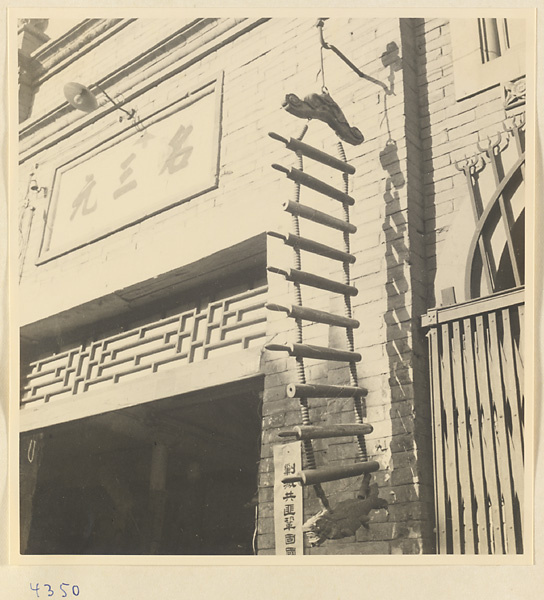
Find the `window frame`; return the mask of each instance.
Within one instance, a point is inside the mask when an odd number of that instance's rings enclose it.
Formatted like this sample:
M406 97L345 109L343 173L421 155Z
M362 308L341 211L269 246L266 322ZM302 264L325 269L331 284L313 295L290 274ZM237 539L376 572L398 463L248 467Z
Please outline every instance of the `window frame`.
M510 38L510 47L506 49L502 55L482 63L482 49L480 43L479 18L473 19L450 19L455 93L456 100L459 101L496 86L502 83L516 79L525 73L525 40L523 35L518 42Z

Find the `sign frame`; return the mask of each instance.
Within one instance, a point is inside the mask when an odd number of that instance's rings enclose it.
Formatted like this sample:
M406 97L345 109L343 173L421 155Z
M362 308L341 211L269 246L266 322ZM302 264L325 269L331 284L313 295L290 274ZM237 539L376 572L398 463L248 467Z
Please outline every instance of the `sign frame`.
M199 184L183 193L182 197L173 199L151 211L134 218L129 218L121 225L113 225L111 229L100 231L78 242L51 248L51 244L59 200L60 181L63 174L99 154L140 133L131 122L121 131L101 141L89 149L59 166L55 170L44 226L40 248L35 264L40 265L96 242L210 191L219 187L219 172L221 149L221 132L224 71L220 71L215 77L200 85L196 86L182 97L156 111L138 122L144 127L148 127L180 112L209 95L215 96L212 147L215 153L212 158L208 185Z

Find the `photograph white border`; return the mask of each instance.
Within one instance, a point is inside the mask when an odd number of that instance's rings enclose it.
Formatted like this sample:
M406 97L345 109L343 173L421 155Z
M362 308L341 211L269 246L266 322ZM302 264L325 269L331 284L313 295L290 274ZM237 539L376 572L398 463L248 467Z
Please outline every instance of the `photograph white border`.
M480 597L488 597L487 591L491 594L500 584L500 589L507 594L496 597L517 597L508 595L508 591L513 594L520 592L519 585L524 585L533 581L544 583L544 577L541 569L535 579L522 574L530 567L525 567L516 575L512 574L511 569L516 569L516 565L528 564L525 557L500 556L494 557L471 557L468 561L466 556L436 556L432 555L416 556L396 556L392 557L384 556L344 556L335 557L328 556L318 557L302 557L298 558L288 557L250 557L241 559L228 557L190 557L187 562L185 558L175 557L175 560L169 558L165 560L163 557L127 557L131 565L154 566L153 571L147 575L156 582L157 578L163 577L165 572L160 566L176 564L177 565L197 565L201 566L208 565L220 566L233 565L241 566L250 565L260 569L263 565L277 566L294 565L330 566L335 568L342 564L346 567L336 574L346 583L351 579L353 585L359 578L365 593L378 593L383 594L387 588L388 593L394 593L395 587L404 598L412 597L407 587L414 588L414 597L421 597L421 591L432 594L431 590L440 591L441 596L433 596L442 598L453 597L458 597L460 590L464 589L468 592L472 592L473 588L468 579L461 582L456 574L457 584L461 587L454 592L454 588L448 588L448 580L451 584L453 572L446 576L443 566L448 565L471 565L471 568L478 568L484 565L490 565L501 566L500 577L496 569L491 569L495 576L491 574L489 569L486 569L487 592L483 592ZM116 569L110 565L125 564L122 557L113 556L99 557L90 557L84 556L82 562L74 561L68 561L70 565L75 565L69 569L79 576L80 567L76 565L87 564L102 565L102 571L106 574L106 578L103 582L107 588L107 581L121 580L125 584L130 583L125 577L128 573L126 568ZM526 328L529 333L533 333L533 340L529 335L527 342L528 346L526 356L535 358L534 351L536 347L535 341L536 325L540 323L540 318L535 320L535 306L539 307L538 312L540 316L542 278L540 272L535 278L535 284L533 288L533 293L527 291L527 303L531 302L533 295L534 299L533 309L527 310L528 322ZM138 8L130 6L133 3L118 3L116 7L103 10L84 8L79 8L82 17L97 16L120 16L120 7L124 4L122 12L126 15L143 17L152 16L156 7ZM389 12L389 16L419 16L433 14L437 14L436 9L443 13L450 14L455 10L450 7L441 9L421 8L405 8L397 9L392 7L384 9L364 8L360 15L369 18L373 16L384 16L384 10ZM245 15L261 15L266 14L274 17L277 9L272 10L264 7L257 7L253 4L251 8L239 9L231 8L225 10L225 4L221 3L222 8L204 9L195 9L199 16L207 14L220 15L226 12L230 15L241 13ZM17 439L11 435L9 448L10 458L9 462L10 478L9 488L12 499L17 497L18 487L14 482L17 478L18 465L16 461L17 451ZM10 341L9 356L13 357L18 355L17 330L17 309L13 302L9 305L8 332ZM145 570L139 569L139 575L133 575L137 566L130 569L133 578L131 584L135 585L132 592L122 592L124 597L131 598L148 597L143 595L145 586L141 585ZM52 8L41 8L37 10L22 10L18 7L10 12L10 18L16 18L24 16L52 16ZM66 557L57 557L47 556L41 564L30 570L37 574L43 572L43 565L67 565ZM408 579L404 581L404 586L397 587L392 579L386 575L385 569L394 564L400 567L398 574L402 580L402 571ZM290 8L280 9L282 15L307 16L309 11L317 16L317 2L312 9L302 8ZM535 114L535 105L533 100L535 96L534 77L528 78L528 115ZM13 172L13 160L16 153L17 144L16 139L16 127L9 129L9 144L11 152L10 159L11 172ZM238 584L243 583L254 589L255 594L260 586L254 587L256 582L253 580L254 572L248 580L240 572L239 576L231 573L230 577L234 577ZM493 16L497 16L509 13L503 7L513 5L509 3L503 2L488 5ZM17 431L17 418L16 411L8 411L7 402L4 402L4 415L9 414L9 426L12 431ZM526 366L526 378L528 382L536 382L536 376L535 361L529 360ZM98 582L98 574L92 575L87 571L82 580L87 581L89 585L88 589L99 589ZM373 565L384 565L379 569L372 568L372 583L369 583L367 576L369 573L366 567L362 573L356 569L348 569L349 564L367 567ZM13 504L8 514L9 518L9 527L11 540L13 545L13 538L14 528L18 529L17 524L18 519L14 517ZM311 591L317 594L312 597L320 597L326 588L330 591L337 589L337 585L332 585L332 579L330 585L317 589L312 585L306 588L306 592ZM11 94L11 114L13 114L13 93L17 86L13 83L16 79L16 74L12 70L10 80L8 84L8 90ZM11 387L9 395L12 399L18 383L13 371L17 366L12 364L10 374ZM35 557L19 557L16 561L12 560L12 565L16 562L20 565L37 565ZM538 462L531 460L533 453L528 453L528 473L534 473L538 480L539 472L534 469ZM360 4L349 3L353 5L340 11L345 15L353 16L357 10L361 10ZM528 151L528 156L535 156L536 147L535 140L529 136L527 141ZM535 255L534 239L528 241L528 257L539 258L540 254L540 249L537 257ZM536 598L541 591L535 587L529 589L529 593L523 591L523 597ZM539 425L542 417L541 410L535 408L535 429L540 429ZM221 593L222 597L229 597L232 590L225 580ZM533 159L531 167L528 164L528 173L536 174L537 165ZM538 161L538 171L539 181L542 181L541 157L539 152ZM542 223L541 215L537 212L536 217L533 222L534 227ZM538 259L532 265L528 262L528 273L534 272L535 265L540 263ZM290 569L292 581L297 580L300 584L300 578L298 574ZM325 5L319 5L327 15L332 14L332 9ZM538 98L542 98L542 77L540 74ZM177 588L176 584L169 583L164 586L173 592ZM533 198L535 190L535 177L528 176L527 182L533 182ZM402 569L402 567L417 566L422 568L417 571ZM354 587L346 587L345 595L356 592ZM537 515L536 529L538 532L538 525L542 523L542 515ZM286 575L277 577L277 586L286 579ZM299 590L292 592L300 597L310 597L305 593L301 594ZM539 39L539 61L542 57L541 41ZM9 43L12 49L16 47L14 40L10 38ZM9 177L10 190L13 190L13 177ZM13 213L11 213L11 231L17 230L13 226ZM469 8L463 7L463 16L467 16ZM539 443L534 443L534 450L541 450ZM519 5L531 12L530 5ZM17 585L18 576L9 580ZM528 501L532 498L533 494L525 494ZM271 569L267 575L272 575L271 571L277 572L277 569ZM482 10L478 9L477 14L482 17ZM7 327L3 327L4 341ZM5 343L3 358L6 361ZM510 575L510 583L504 584ZM426 565L424 574L422 573L423 565ZM429 571L430 566L438 568ZM163 592L159 591L162 597L166 597ZM272 590L268 589L264 594L268 594ZM5 316L8 307L4 306ZM187 9L182 13L187 16ZM166 15L161 9L161 16ZM533 127L535 123L534 117L532 120ZM542 489L541 481L538 490ZM6 130L6 124L4 120L4 130ZM380 578L384 585L380 586ZM20 598L32 597L25 595ZM13 55L8 58L13 61ZM9 198L12 192L7 192ZM58 566L53 569L58 572ZM9 561L3 560L4 565ZM539 14L539 21L543 18ZM12 258L14 253L12 244ZM531 390L529 384L527 392ZM451 597L448 590L452 590ZM540 121L543 116L540 112ZM13 270L13 261L10 266ZM509 568L505 565L514 565ZM0 582L0 591L3 584ZM530 283L527 287L531 290ZM150 589L157 588L153 585ZM74 3L67 5L72 7ZM66 11L62 9L64 16ZM288 577L285 583L289 583ZM532 195L529 190L528 196ZM96 597L93 592L92 598ZM535 508L539 507L537 502ZM249 590L243 594L250 593ZM175 3L179 6L183 4ZM455 7L459 7L458 2ZM27 562L27 558L32 559ZM220 569L225 574L224 569ZM208 584L203 587L208 588ZM533 597L533 593L538 594ZM170 597L180 597L176 595ZM212 584L211 580L207 583ZM13 29L10 34L13 35ZM3 98L6 99L6 93ZM25 571L29 570L25 567Z

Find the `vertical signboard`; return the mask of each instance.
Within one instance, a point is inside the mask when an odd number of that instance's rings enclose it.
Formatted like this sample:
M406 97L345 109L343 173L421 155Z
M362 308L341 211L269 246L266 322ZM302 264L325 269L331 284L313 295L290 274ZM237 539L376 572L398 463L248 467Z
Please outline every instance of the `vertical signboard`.
M304 550L302 526L303 522L303 491L301 483L282 483L283 478L300 471L302 467L302 442L298 441L274 447L274 505L275 543L276 555L304 555Z

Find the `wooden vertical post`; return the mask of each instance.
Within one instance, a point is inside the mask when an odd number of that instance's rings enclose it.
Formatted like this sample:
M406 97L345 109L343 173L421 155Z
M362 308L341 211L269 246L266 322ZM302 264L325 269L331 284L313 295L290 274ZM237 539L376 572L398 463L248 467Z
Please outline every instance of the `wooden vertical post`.
M495 430L490 378L487 356L486 337L486 326L483 315L476 315L475 355L476 361L477 388L480 398L480 406L482 413L482 436L484 464L484 468L488 498L490 525L491 546L492 554L506 553L503 536L501 512L501 499L497 475L498 471L495 459L496 455L495 444Z
M429 332L429 348L432 401L431 408L434 429L433 442L434 464L435 500L436 532L437 552L443 554L447 553L446 495L446 488L444 446L445 427L443 423L443 409L441 371L441 357L439 345L439 328L431 328Z
M454 397L452 367L451 333L449 323L443 323L441 327L442 350L441 367L442 399L446 415L444 426L444 456L446 487L446 497L451 505L451 530L452 550L455 555L463 553L462 542L462 527L458 479L458 452L456 422L454 415Z
M457 422L456 426L457 434L459 475L458 480L460 488L460 509L461 515L460 528L464 545L463 550L465 554L474 554L477 547L475 532L477 525L474 518L473 505L474 489L475 483L472 477L471 466L474 462L471 455L471 439L467 405L466 400L466 374L463 368L463 353L461 335L461 329L459 321L452 322L451 358L453 381L453 390L455 401L455 407L457 411Z
M490 522L488 513L487 488L485 473L485 462L483 458L483 452L485 452L485 444L482 439L483 432L481 423L482 413L480 405L479 392L476 373L477 366L474 346L475 326L471 318L465 318L463 322L464 336L464 350L463 354L466 392L470 418L470 442L471 470L476 500L476 506L475 521L477 525L477 544L476 551L480 554L489 554L491 541Z

